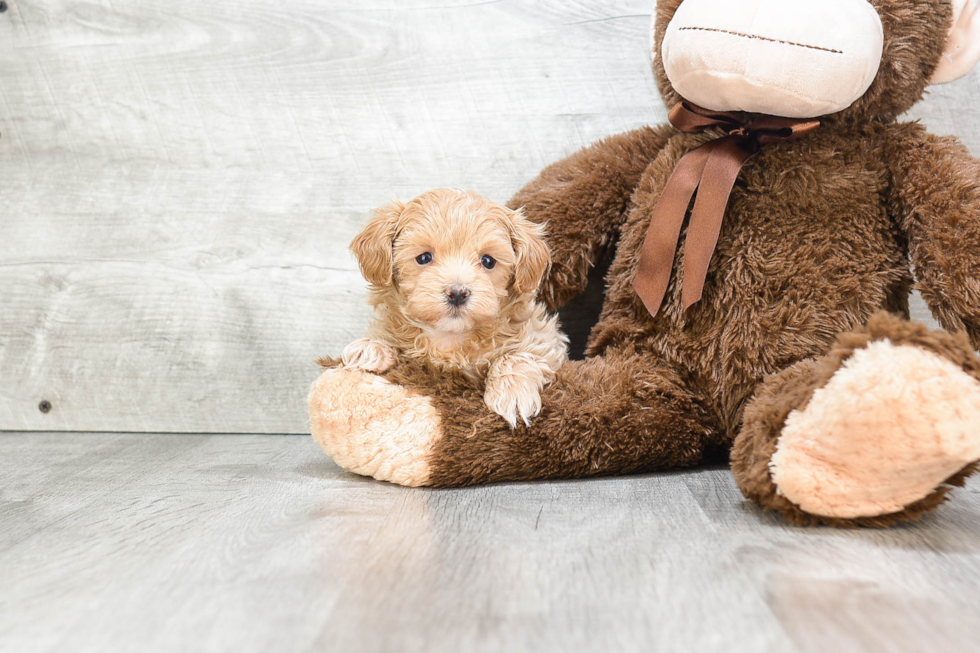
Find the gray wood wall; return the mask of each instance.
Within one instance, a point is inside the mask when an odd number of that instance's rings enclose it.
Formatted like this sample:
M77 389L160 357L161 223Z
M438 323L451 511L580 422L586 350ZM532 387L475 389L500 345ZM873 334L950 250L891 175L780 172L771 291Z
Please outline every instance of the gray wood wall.
M436 186L469 187L502 201L546 164L600 137L666 118L649 70L647 47L652 0L507 0L468 2L457 0L229 0L124 1L11 0L0 20L0 430L305 433L304 399L317 355L335 353L361 333L368 317L363 283L345 247L374 206ZM975 75L936 91L914 114L937 132L959 134L974 152L980 153L979 78ZM43 399L53 406L46 415L37 408Z

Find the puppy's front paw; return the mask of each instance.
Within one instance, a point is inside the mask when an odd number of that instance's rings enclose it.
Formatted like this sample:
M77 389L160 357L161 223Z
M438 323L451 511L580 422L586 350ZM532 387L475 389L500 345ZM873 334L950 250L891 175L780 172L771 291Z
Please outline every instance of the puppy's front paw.
M513 430L517 425L518 417L527 425L541 410L540 382L536 379L514 374L493 377L488 379L485 392L485 403L491 410L504 418Z
M375 373L384 373L393 367L397 361L397 350L382 342L366 338L362 338L351 343L344 349L342 360L345 367L353 369L359 369Z

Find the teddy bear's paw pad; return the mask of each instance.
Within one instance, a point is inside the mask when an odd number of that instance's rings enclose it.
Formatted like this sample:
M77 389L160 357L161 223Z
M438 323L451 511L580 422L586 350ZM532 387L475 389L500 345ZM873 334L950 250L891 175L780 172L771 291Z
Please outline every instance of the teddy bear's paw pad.
M407 486L427 485L430 475L429 457L441 433L441 422L438 412L427 397L415 394L378 376L358 370L346 369L332 369L323 373L313 384L308 401L312 435L322 448L340 466L352 472Z
M839 518L873 517L897 512L931 494L938 486L980 457L980 382L954 363L928 350L881 340L855 351L824 387L817 389L807 407L792 412L787 418L769 467L778 492L810 514Z

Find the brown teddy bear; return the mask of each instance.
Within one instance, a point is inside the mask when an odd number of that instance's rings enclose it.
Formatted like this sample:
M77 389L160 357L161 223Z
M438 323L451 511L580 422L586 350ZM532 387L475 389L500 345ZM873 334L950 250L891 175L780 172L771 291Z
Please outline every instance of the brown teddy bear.
M350 471L405 485L436 486L633 473L692 466L729 454L737 483L747 497L797 523L884 526L931 511L976 468L980 453L980 283L980 166L955 139L930 136L921 125L896 120L922 97L927 84L948 81L968 72L980 57L980 22L974 0L659 0L654 18L654 70L673 123L611 137L548 167L509 202L534 222L546 223L554 261L539 294L553 310L584 289L590 267L611 256L602 315L591 333L586 360L568 362L543 394L543 411L529 424L512 428L483 404L479 388L457 376L441 374L419 363L404 363L383 376L342 367L326 370L312 387L309 405L313 436L336 462ZM913 272L923 296L947 332L932 332L907 320Z

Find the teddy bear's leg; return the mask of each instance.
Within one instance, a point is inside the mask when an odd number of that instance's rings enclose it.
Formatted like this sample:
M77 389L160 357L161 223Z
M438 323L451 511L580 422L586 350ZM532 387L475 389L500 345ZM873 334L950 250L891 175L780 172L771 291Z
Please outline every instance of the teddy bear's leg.
M940 504L952 485L961 485L980 459L980 361L964 336L934 331L883 313L872 319L864 329L842 335L828 355L800 363L769 379L758 391L745 412L743 428L735 442L732 454L733 471L743 494L767 508L776 510L795 523L883 526L920 516Z
M692 465L701 461L706 446L717 444L718 434L700 400L684 387L679 376L659 365L655 358L610 352L602 357L567 363L543 393L543 410L528 426L520 424L514 429L485 406L481 389L434 375L411 374L397 369L386 378L341 368L324 372L311 389L309 404L312 434L339 465L353 472L405 485L456 486L497 481L578 477L646 471Z
M407 486L427 485L429 478L428 454L441 431L440 415L428 399L384 378L359 369L338 367L324 371L311 387L308 402L312 436L338 465L355 473Z

